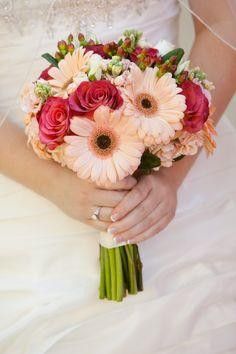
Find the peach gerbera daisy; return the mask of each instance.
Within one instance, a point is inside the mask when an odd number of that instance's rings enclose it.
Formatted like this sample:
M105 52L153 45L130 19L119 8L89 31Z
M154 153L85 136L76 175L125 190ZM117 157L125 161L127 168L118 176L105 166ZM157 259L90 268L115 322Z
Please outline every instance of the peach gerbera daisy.
M160 78L157 77L158 68L148 68L143 72L134 64L131 69L131 84L124 89L125 111L125 115L132 116L139 121L139 127L138 131L140 138L144 139L145 144L149 146L153 144L168 143L175 134L175 131L182 129L181 119L184 117L184 112L186 108L184 96L180 94L182 88L178 88L175 80L170 73L166 73Z
M54 67L49 70L49 75L53 78L49 82L54 89L58 95L66 99L70 93L74 91L81 81L88 80L86 73L90 67L88 62L90 57L93 53L92 51L85 53L85 48L80 47L79 49L75 50L73 54L68 53L63 60L59 61L58 68Z
M102 106L94 112L94 121L80 117L74 117L71 122L71 130L77 136L68 136L64 138L68 145L65 152L69 159L75 158L72 168L82 179L90 179L100 185L104 185L108 182L115 183L129 175L133 174L140 164L141 157L144 150L144 145L137 135L137 128L132 119L124 116L120 110L112 111L107 107Z

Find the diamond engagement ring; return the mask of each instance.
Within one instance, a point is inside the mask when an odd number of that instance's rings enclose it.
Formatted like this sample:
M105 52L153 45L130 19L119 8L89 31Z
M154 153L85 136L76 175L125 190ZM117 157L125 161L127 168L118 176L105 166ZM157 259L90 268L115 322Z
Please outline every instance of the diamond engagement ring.
M99 220L99 216L101 208L99 205L98 208L97 206L93 213L91 217L91 219L95 220Z

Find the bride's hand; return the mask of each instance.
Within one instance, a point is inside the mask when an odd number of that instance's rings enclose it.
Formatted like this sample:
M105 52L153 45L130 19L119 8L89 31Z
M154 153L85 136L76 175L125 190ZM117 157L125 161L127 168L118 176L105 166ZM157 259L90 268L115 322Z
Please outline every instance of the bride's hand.
M110 223L110 217L114 207L123 199L127 192L132 189L137 182L133 177L129 177L115 185L108 185L103 189L98 187L93 184L78 178L75 173L66 168L63 168L51 160L47 160L39 159L31 149L27 147L25 134L22 129L10 121L6 121L0 130L0 172L10 177L51 201L70 216L96 228L105 231ZM91 217L97 206L101 207L99 217L100 221L92 220Z
M129 243L137 243L154 236L167 226L174 217L177 203L177 188L170 178L167 178L167 175L160 170L156 173L151 175L142 176L137 184L124 198L114 210L112 214L112 219L115 222L110 225L109 230L114 236L117 242L129 240Z
M124 198L128 191L132 189L137 182L133 177L129 177L120 182L115 185L106 185L106 189L97 186L85 180L80 179L72 172L66 169L62 169L58 170L58 177L51 193L51 200L70 217L74 218L99 230L106 231L110 223L112 210ZM94 220L90 218L98 206L100 205L99 220Z

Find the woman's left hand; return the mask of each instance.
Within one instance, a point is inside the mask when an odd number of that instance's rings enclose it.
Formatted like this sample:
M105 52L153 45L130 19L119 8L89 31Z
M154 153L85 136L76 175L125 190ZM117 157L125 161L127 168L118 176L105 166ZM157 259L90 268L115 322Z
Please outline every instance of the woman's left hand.
M137 184L133 188L114 209L111 216L113 223L109 226L108 230L115 238L117 243L124 241L129 241L129 243L138 243L156 235L168 225L175 215L177 203L177 188L171 179L161 170L153 174L142 176Z

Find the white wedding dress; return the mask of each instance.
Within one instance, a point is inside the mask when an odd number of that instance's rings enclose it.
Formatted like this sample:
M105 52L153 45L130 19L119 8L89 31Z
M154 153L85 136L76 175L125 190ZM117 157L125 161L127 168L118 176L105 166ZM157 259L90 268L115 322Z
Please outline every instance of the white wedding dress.
M0 176L0 354L7 354L153 354L236 354L236 158L236 132L224 116L218 126L217 151L210 160L202 153L181 187L176 217L168 227L157 236L140 245L144 268L144 291L136 296L129 296L121 304L98 300L99 274L97 232L65 215L53 204L4 176ZM17 21L11 30L4 17L0 23L0 110L12 105L9 117L21 124L22 115L16 103L16 94L26 75L26 70L34 55L55 48L56 40L62 38L63 22L69 24L70 16L63 17L63 6L54 18L60 19L60 28L53 28L54 40L47 35L42 39L44 15L39 10L48 6L47 1L40 1L40 7L36 9L36 1L27 1L32 7L26 15L23 8L15 8L14 16L24 22L23 33L17 33ZM101 1L84 1L83 14L92 10L96 24L94 30L103 39L114 39L126 28L132 27L143 30L151 43L156 43L161 37L173 42L177 41L179 8L176 0L124 1ZM30 69L38 68L43 62L37 60ZM75 14L79 21L82 12L78 10ZM42 18L42 22L35 20L34 16ZM114 19L105 20L107 14ZM136 12L136 7L142 15ZM112 29L109 22L113 23Z

